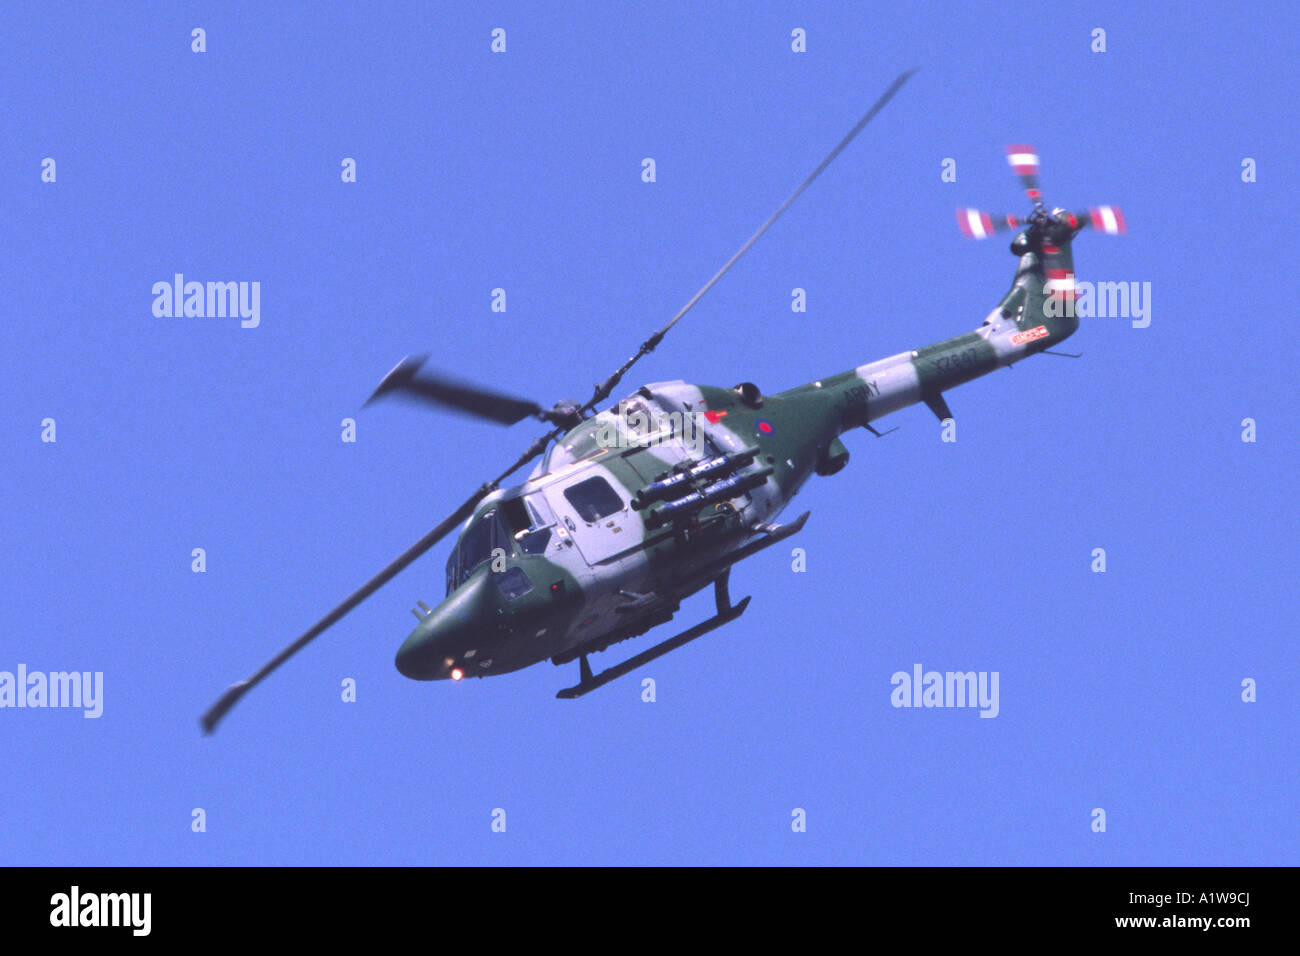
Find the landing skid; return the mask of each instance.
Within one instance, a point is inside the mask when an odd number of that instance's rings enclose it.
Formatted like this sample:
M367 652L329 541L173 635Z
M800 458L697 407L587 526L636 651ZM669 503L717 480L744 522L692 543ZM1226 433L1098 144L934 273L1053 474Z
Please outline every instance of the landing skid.
M731 604L728 586L730 567L714 581L717 614L687 630L619 664L593 675L585 654L580 657L580 684L557 691L557 698L572 699L582 696L627 673L741 616L752 598L746 597L735 605Z
M714 579L717 614L682 633L594 676L585 654L580 656L580 681L577 685L559 690L556 696L562 699L575 699L739 617L745 610L751 598L747 597L733 605L728 590L730 568L737 562L791 536L801 530L810 515L806 511L796 520L783 525L765 525L755 529L765 535L725 557L714 569L717 575Z

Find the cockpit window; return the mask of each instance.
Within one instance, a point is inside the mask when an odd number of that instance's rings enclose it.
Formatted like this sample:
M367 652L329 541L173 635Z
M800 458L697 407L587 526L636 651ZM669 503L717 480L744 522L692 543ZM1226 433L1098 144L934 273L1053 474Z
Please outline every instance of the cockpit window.
M531 506L526 506L524 498L518 497L501 502L501 510L506 528L519 550L526 554L537 554L544 553L551 536L550 527L544 527L546 522L535 511Z
M527 531L532 525L522 496L506 500L501 503L501 511L506 527L513 537L521 531Z
M498 511L495 509L487 512L472 522L462 537L447 566L448 594L464 582L479 566L492 558L495 550L500 548L508 556L515 552L510 536L503 525Z
M623 501L603 477L595 476L565 489L564 494L566 498L584 522L592 523L622 510L624 506Z
M459 562L462 580L483 561L490 560L496 522L496 512L489 512L470 526L460 543L460 555Z
M446 593L448 597L458 584L458 549L454 546L448 560L446 566Z

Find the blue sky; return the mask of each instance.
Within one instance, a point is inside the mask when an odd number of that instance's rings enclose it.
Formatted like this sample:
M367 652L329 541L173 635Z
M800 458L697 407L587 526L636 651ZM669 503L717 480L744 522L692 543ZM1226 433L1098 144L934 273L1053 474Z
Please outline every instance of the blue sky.
M8 6L1 40L7 348L3 350L0 669L103 671L105 713L0 709L0 862L38 864L628 863L1297 864L1296 470L1294 321L1295 13L1291 4L1222 9L1119 3L1067 10L984 3L925 5L465 5L325 5ZM358 408L382 375L405 353L432 350L437 365L545 402L581 397L678 308L802 179L903 68L922 72L627 381L755 382L771 392L975 328L1005 290L1015 263L1002 243L963 240L953 207L1026 211L1001 147L1036 144L1048 203L1122 205L1131 231L1122 239L1086 234L1074 246L1080 280L1151 282L1151 325L1094 318L1069 343L1082 360L1041 357L950 392L959 441L947 444L924 407L899 412L887 439L849 435L850 468L804 488L806 573L779 547L737 568L731 591L755 596L744 619L652 664L654 704L629 677L575 703L553 699L577 670L543 665L492 680L430 685L404 680L391 664L416 600L437 601L447 549L438 547L250 695L207 740L196 719L230 681L248 674L515 458L537 429L504 429L400 404ZM261 282L261 322L153 316L151 287L180 271L190 279ZM892 673L931 669L999 672L1000 713L891 707ZM650 645L645 637L594 659L603 666ZM704 595L683 606L682 626L711 613ZM792 288L807 289L808 312L790 312ZM342 443L340 421L354 415L359 441ZM357 183L340 182L342 158L357 159ZM507 52L489 52L492 28L507 30ZM790 51L792 29L807 30L807 53ZM206 29L206 53L190 52L192 28ZM641 182L642 158L656 159L657 182ZM495 287L507 289L507 312L489 310ZM807 833L791 832L792 809L807 811ZM1091 572L1093 548L1106 549L1107 573ZM943 159L956 159L957 183L940 181ZM207 572L190 571L194 547L206 549Z

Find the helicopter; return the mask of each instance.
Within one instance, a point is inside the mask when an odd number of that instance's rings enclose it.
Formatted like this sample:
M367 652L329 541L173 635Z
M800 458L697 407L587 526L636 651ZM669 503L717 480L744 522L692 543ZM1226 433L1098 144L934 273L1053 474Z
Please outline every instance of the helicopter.
M810 512L779 524L779 515L812 476L831 476L847 466L850 454L839 436L859 427L883 438L873 422L922 402L943 422L953 417L944 395L952 388L1056 346L1077 331L1071 240L1087 225L1112 235L1125 231L1120 209L1102 205L1082 214L1045 206L1038 183L1038 152L1027 145L1008 146L1007 156L1034 208L1024 219L959 208L957 222L970 239L1015 231L1010 248L1017 261L1011 287L977 330L769 395L750 382L727 388L668 381L645 385L609 408L598 411L633 365L654 350L673 327L795 201L912 76L903 72L809 176L685 305L582 402L567 399L548 407L424 369L427 356L407 357L384 377L365 404L391 396L420 401L508 426L532 417L552 426L496 478L481 485L462 505L250 677L231 686L200 719L207 734L249 690L449 534L459 529L445 569L445 598L434 607L417 602L417 624L397 650L395 664L401 675L423 681L481 678L512 672L549 659L556 665L579 661L579 683L559 690L557 698L577 698L742 616L751 598L733 602L728 588L732 566L800 532ZM685 599L711 586L715 594L715 615L597 674L588 657L672 621ZM540 458L523 483L501 487L513 473Z

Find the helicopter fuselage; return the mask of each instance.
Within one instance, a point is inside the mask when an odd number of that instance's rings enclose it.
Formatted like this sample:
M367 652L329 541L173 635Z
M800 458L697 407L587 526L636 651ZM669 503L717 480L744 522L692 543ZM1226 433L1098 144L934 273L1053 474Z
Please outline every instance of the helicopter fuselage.
M914 403L925 402L941 420L950 418L943 392L1049 347L1074 333L1078 320L1045 310L1042 277L1034 252L1023 253L1011 290L978 330L768 396L748 382L731 389L671 382L650 385L568 431L553 445L525 483L487 495L463 526L447 566L447 596L435 609L415 612L420 621L397 653L398 670L417 680L499 675L548 659L560 664L638 635L671 619L683 599L715 582L752 541L762 536L811 476L835 474L850 458L839 436Z

